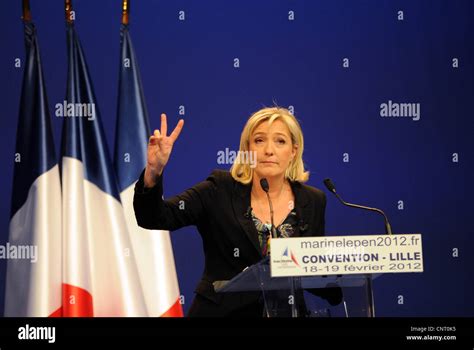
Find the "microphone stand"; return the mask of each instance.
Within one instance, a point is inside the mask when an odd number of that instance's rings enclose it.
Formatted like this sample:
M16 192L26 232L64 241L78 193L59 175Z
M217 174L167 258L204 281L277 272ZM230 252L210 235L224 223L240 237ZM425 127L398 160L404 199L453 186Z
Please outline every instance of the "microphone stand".
M384 217L385 226L385 230L386 234L391 235L392 235L392 230L390 224L386 215L383 211L377 208L374 208L346 202L342 199L336 191L335 187L331 180L330 179L326 179L325 178L324 183L328 190L334 194L339 200L341 203L345 205L350 207L362 209L364 210L376 212L380 214Z

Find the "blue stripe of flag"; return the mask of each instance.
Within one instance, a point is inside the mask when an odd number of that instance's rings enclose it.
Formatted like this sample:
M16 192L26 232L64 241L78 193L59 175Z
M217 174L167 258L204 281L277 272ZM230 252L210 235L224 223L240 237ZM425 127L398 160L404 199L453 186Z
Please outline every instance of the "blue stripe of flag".
M83 51L73 24L67 24L68 63L68 75L66 99L67 104L86 104L86 106L94 106L95 116L85 116L64 117L61 153L62 157L71 157L82 161L85 171L84 175L86 179L96 185L105 192L120 200L116 179L110 158L101 122L100 113Z
M135 182L146 164L147 143L150 130L147 110L142 85L140 73L128 27L127 25L122 25L121 32L121 49L119 75L119 87L116 128L114 164L118 179L119 187L121 192Z
M26 201L30 187L39 176L49 170L57 163L47 97L37 36L35 27L32 22L24 22L24 35L26 51L25 66L22 87L18 125L17 129L13 185L12 189L11 218Z

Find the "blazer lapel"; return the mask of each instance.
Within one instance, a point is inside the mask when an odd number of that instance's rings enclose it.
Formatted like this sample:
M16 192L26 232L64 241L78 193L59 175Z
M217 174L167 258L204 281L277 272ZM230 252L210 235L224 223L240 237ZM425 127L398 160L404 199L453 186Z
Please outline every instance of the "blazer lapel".
M250 215L250 197L251 185L245 185L239 182L236 182L234 188L232 196L232 203L234 214L249 240L257 251L260 256L262 256L261 248L258 239L258 233L254 223Z
M297 237L308 235L309 231L309 222L307 222L307 218L311 218L313 214L309 206L309 198L307 193L304 189L301 183L296 181L294 182L290 181L290 183L295 199L294 207L296 212L297 220L297 224L294 236Z

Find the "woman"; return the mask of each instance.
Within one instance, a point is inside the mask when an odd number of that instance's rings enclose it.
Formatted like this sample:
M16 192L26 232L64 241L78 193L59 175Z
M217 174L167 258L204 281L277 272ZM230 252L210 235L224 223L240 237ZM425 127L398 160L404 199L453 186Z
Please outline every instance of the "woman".
M147 165L135 187L134 206L136 218L139 225L147 229L175 230L187 225L196 225L202 237L205 256L205 270L195 291L196 295L188 314L190 316L250 316L261 317L263 309L259 293L215 293L213 282L231 279L247 267L260 261L270 251L269 242L271 220L268 198L260 183L261 178L267 180L274 213L274 226L279 237L324 236L326 197L321 190L302 184L308 180L309 174L304 168L302 157L304 145L302 131L298 122L285 108L273 107L259 110L250 117L242 131L240 143L240 154L246 157L237 157L230 171L214 170L207 179L177 196L163 200L163 173L173 146L183 127L184 121L180 120L171 135L167 137L167 122L165 114L161 115L161 130L155 130L149 141Z

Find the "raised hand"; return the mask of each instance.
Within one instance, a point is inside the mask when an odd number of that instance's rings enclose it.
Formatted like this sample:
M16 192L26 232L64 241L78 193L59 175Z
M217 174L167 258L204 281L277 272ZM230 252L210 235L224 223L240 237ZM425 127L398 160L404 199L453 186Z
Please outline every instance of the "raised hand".
M184 120L180 119L177 125L171 134L167 137L167 118L164 112L161 116L161 130L156 129L153 134L149 139L147 154L147 163L144 177L145 187L153 187L156 182L156 178L162 174L163 170L169 159L174 143L177 139L184 125Z

